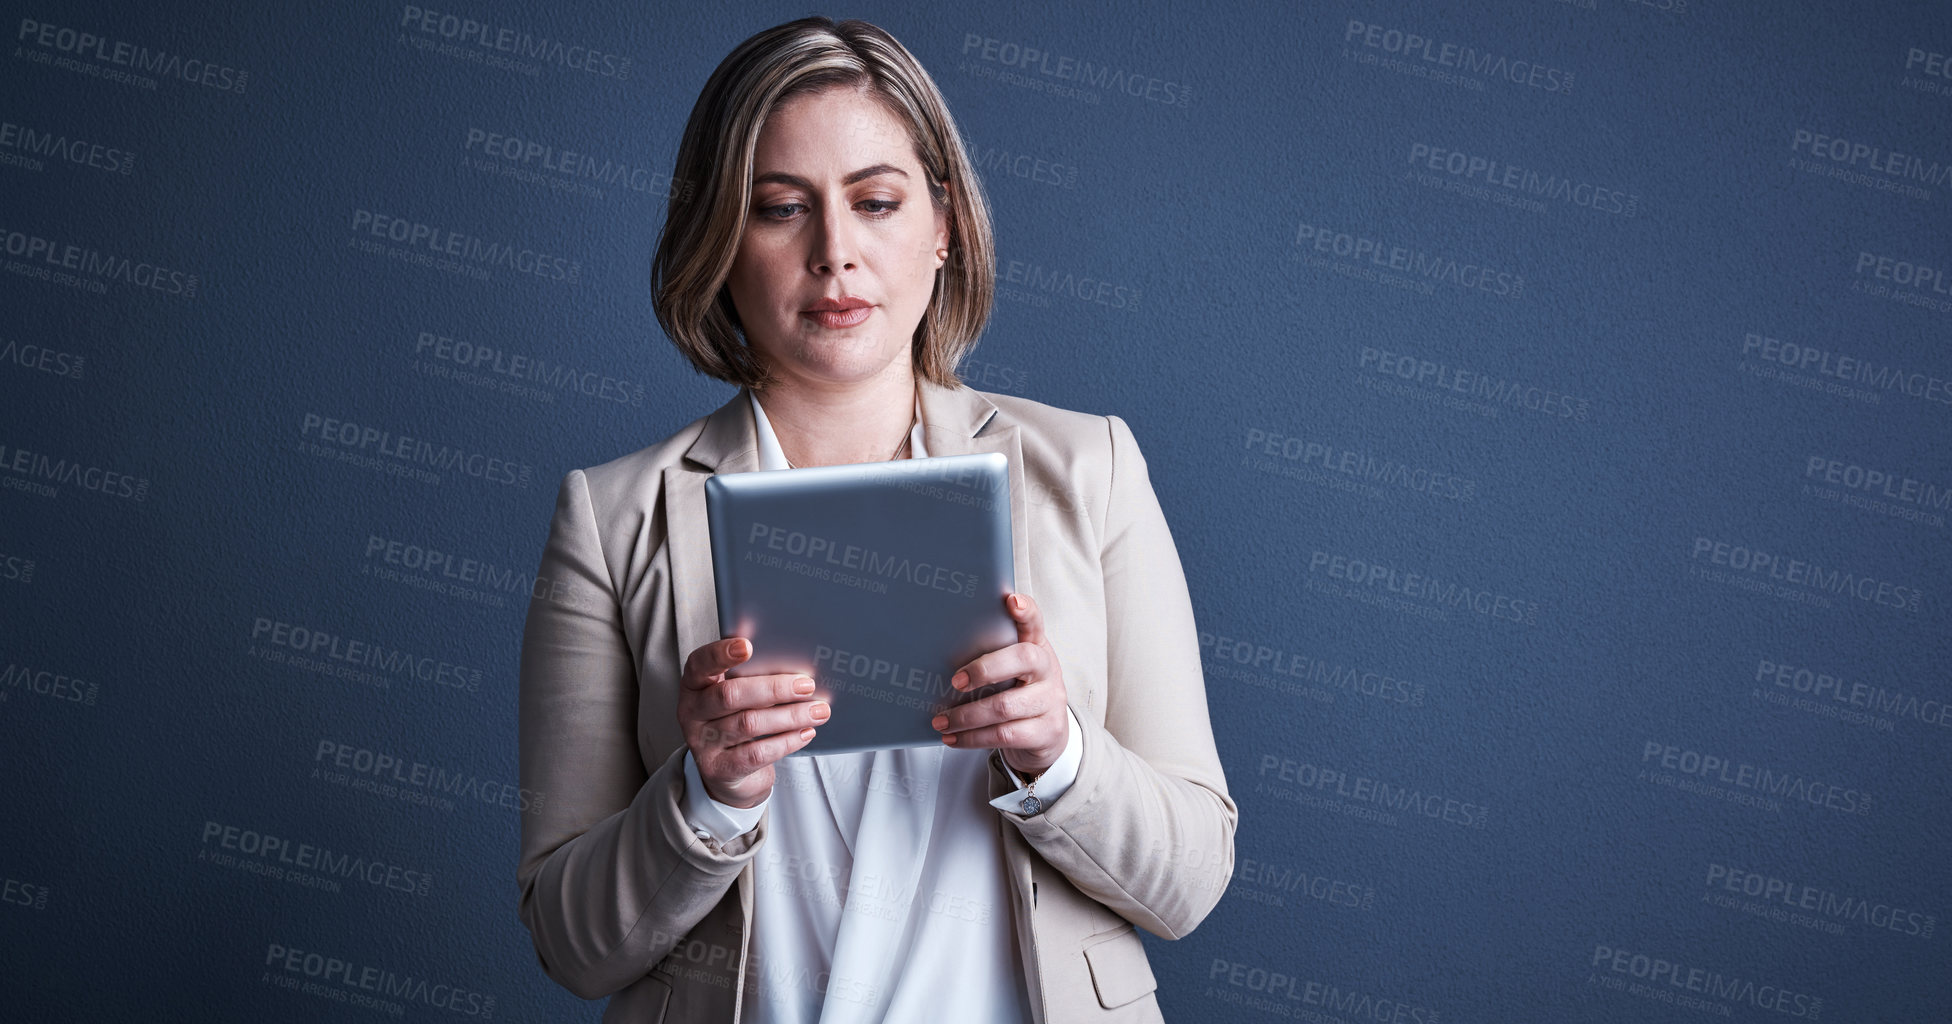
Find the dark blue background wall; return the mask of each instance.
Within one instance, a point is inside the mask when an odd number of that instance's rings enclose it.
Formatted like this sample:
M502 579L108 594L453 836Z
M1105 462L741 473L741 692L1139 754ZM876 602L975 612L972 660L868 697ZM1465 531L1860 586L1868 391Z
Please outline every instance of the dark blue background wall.
M945 90L994 200L1003 291L965 373L976 387L1128 419L1145 450L1197 603L1215 730L1241 812L1236 881L1197 934L1148 944L1172 1020L1948 1020L1948 826L1952 349L1952 7L1680 0L1453 4L1354 2L1077 15L1042 4L854 8L911 47ZM396 1007L405 1019L592 1020L599 1014L543 978L516 914L515 666L526 598L560 475L651 444L732 394L684 365L651 318L646 280L684 116L717 59L753 31L808 12L765 3L728 17L616 2L589 14L475 0L435 11L567 46L531 57L490 48L394 5L9 4L0 84L0 868L9 1019L371 1019L277 955L295 949L432 983Z

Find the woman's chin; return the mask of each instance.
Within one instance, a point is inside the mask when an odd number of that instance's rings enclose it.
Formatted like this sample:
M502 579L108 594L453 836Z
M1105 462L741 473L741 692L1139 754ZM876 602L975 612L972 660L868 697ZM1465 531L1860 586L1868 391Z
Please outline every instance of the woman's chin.
M881 351L878 346L861 346L835 345L830 342L810 345L800 351L788 367L776 367L776 371L787 369L790 376L830 384L855 384L872 380L891 371L891 364L901 363L901 353Z

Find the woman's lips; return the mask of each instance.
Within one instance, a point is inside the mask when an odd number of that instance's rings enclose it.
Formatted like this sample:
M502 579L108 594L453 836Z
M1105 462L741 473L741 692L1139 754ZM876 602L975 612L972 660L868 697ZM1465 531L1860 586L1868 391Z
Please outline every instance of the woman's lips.
M824 327L831 329L844 329L859 325L866 320L873 310L874 306L862 306L857 308L835 311L803 311L801 315Z

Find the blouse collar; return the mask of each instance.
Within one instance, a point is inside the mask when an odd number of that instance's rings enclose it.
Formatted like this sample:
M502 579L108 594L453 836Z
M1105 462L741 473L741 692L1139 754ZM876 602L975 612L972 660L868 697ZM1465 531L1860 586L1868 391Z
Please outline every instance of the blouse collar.
M774 470L791 468L779 445L777 437L762 406L758 401L755 393L747 389L755 424L759 464L757 470ZM915 413L915 422L910 435L910 451L913 458L928 458L924 442L920 397L918 392Z

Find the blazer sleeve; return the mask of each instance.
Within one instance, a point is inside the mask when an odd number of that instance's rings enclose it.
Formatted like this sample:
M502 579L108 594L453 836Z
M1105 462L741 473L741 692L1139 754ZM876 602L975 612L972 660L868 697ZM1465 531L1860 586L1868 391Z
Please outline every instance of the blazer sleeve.
M640 683L623 627L620 603L604 559L588 482L582 470L573 470L563 479L525 622L519 669L519 754L521 786L541 795L540 806L522 816L518 908L546 975L586 1000L611 994L644 976L722 899L765 835L766 824L724 843L695 835L680 812L685 746L647 773L636 736Z
M1210 725L1196 626L1181 563L1135 439L1121 418L1110 416L1111 478L1101 552L1108 648L1104 725L1089 715L1076 716L1084 731L1082 756L1073 786L1040 815L1027 817L1004 811L1034 850L1084 892L1134 924L1164 938L1175 939L1190 933L1217 903L1233 871L1238 808L1229 795Z

